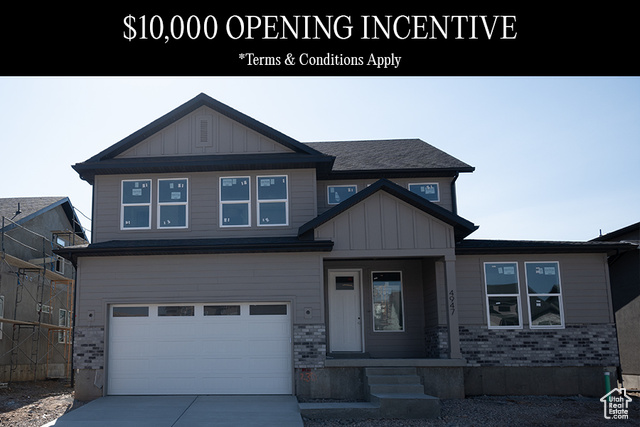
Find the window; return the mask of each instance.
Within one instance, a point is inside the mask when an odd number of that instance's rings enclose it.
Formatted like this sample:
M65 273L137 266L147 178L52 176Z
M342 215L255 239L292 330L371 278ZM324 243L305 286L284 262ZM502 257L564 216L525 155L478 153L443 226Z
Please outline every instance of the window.
M149 317L149 307L145 306L128 306L126 307L113 307L113 317Z
M150 229L151 223L151 180L124 180L122 184L121 209L121 229Z
M262 305L250 305L250 315L287 315L287 304L264 304Z
M373 312L374 332L395 331L404 331L403 312L402 279L400 272L373 272L372 277Z
M250 212L250 181L249 177L224 177L220 179L220 227L246 227L251 225Z
M171 317L175 316L179 317L188 316L194 316L194 306L158 306L158 317Z
M421 196L430 201L435 202L439 202L439 189L437 183L413 183L408 186L409 190L414 193Z
M525 265L530 324L530 328L564 327L564 321L562 305L561 290L559 266L559 262L526 262Z
M484 263L485 284L486 288L488 324L489 328L522 328L520 305L518 267L516 262L497 262L495 263Z
M240 316L240 305L216 305L214 306L204 306L204 316Z
M287 176L259 176L257 179L257 192L258 226L269 226L288 225L288 201Z
M182 179L162 179L158 180L158 228L187 228L188 185L188 180L184 178Z
M353 195L357 192L357 185L335 185L333 186L328 186L327 190L328 192L328 204L332 205L337 204L345 200Z
M63 258L59 256L56 257L55 266L55 272L62 274L64 274L64 258Z
M59 318L58 325L62 327L69 327L69 312L64 309L59 309ZM58 331L58 343L68 343L70 342L69 338L70 334L68 330Z

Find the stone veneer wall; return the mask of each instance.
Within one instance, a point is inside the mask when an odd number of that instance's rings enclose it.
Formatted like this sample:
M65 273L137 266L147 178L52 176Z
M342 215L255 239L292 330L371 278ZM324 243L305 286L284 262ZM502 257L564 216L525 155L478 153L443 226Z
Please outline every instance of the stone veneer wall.
M74 337L74 369L86 369L99 370L104 368L104 327L76 327Z
M326 329L324 324L297 324L293 326L293 338L294 368L323 368L325 364L326 352Z
M562 329L489 329L485 326L460 326L460 340L462 355L470 366L615 366L619 364L615 324L580 324L578 325L567 325Z

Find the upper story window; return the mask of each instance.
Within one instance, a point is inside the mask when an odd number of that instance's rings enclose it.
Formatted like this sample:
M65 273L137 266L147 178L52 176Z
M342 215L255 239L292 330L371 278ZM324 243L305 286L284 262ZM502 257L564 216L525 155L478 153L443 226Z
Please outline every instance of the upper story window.
M488 327L497 329L502 328L522 328L522 323L521 318L520 303L518 267L516 262L495 262L491 263L487 262L484 266L485 281L487 304Z
M250 201L251 193L249 177L224 177L220 179L220 227L246 227L251 225L250 210L251 212Z
M181 179L162 179L158 180L158 228L187 228L188 193L188 181L185 177Z
M531 328L560 327L564 327L564 318L563 313L559 266L559 262L526 262L525 265L530 324Z
M408 186L410 191L421 196L430 201L435 202L440 202L439 193L439 188L437 183L413 183Z
M357 193L357 185L332 185L327 187L328 203L329 205L333 205L338 204L343 201Z
M257 200L258 222L258 226L269 226L288 225L288 195L287 176L257 176Z
M121 229L151 229L151 180L122 180L121 211Z

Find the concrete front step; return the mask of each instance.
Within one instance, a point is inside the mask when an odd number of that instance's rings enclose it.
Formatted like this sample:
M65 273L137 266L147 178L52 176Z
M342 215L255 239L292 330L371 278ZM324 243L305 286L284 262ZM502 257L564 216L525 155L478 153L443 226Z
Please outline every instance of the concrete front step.
M419 384L369 384L369 394L374 394L424 394L424 385L417 383Z

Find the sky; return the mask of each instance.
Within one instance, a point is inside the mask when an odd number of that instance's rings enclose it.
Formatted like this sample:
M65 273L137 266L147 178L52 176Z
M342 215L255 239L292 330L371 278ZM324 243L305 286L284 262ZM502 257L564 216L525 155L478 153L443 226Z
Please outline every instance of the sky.
M1 197L69 196L81 222L90 235L91 188L71 167L88 159L202 92L299 141L303 142L341 140L419 138L476 168L474 172L461 174L457 182L458 214L480 227L468 238L495 239L585 241L640 221L640 77L247 77L0 77L0 155L2 159Z

